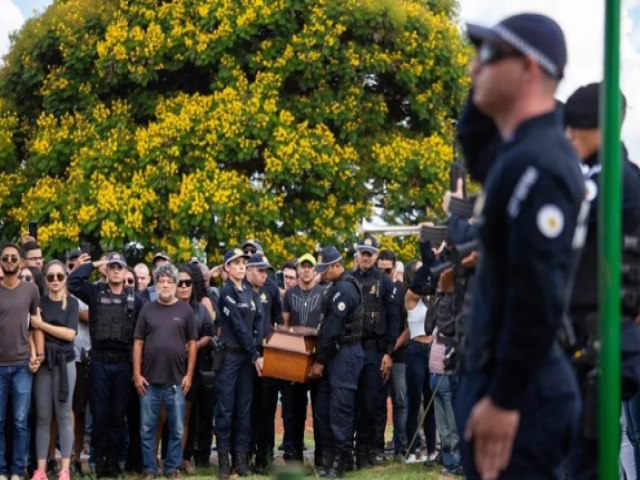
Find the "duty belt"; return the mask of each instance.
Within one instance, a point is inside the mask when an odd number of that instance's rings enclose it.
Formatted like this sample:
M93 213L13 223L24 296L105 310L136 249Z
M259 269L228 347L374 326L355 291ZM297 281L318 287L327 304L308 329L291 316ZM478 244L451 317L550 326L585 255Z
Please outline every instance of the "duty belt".
M103 363L107 363L111 364L120 363L126 362L131 360L131 355L128 353L120 352L116 353L110 352L101 352L91 351L91 360L96 361Z
M365 339L361 340L361 344L363 349L375 349L378 351L384 351L386 348L386 338L378 338L376 339Z

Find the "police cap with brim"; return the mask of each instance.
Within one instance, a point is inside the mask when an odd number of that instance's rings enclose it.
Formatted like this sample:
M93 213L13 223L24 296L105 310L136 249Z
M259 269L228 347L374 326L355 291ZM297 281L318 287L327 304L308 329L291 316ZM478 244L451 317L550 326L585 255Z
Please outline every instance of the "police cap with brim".
M569 96L564 107L564 121L565 125L576 129L594 129L599 127L600 95L602 84L599 82L586 85L579 88ZM623 120L626 112L626 97L621 93L621 115Z
M160 259L170 262L170 258L167 253L162 252L158 252L156 253L155 253L152 259L152 264L155 264L156 261Z
M120 253L116 252L113 252L108 254L106 258L107 264L108 265L114 264L118 264L125 268L127 267L126 259Z
M306 253L299 258L297 260L296 265L299 266L306 262L307 263L308 263L313 267L317 266L317 262L315 258L310 253Z
M548 74L557 79L561 79L567 60L567 48L564 33L558 24L552 19L544 15L531 13L523 13L506 18L493 27L489 28L474 24L467 23L467 34L471 42L478 46L485 42L491 42L495 43L504 42L523 54L534 58L537 62Z
M243 252L248 247L255 249L255 251L259 253L263 253L264 251L261 245L257 240L253 239L248 239L243 243L242 248Z
M246 267L254 267L260 269L274 269L266 260L263 255L259 253L255 253L250 256L247 263Z
M333 246L329 246L322 249L319 254L319 260L315 267L315 271L319 273L325 272L331 265L341 261L342 257L337 248Z
M77 259L82 253L80 249L75 249L67 253L66 257L67 262L68 260Z
M227 251L224 256L224 262L223 260L224 265L226 265L231 262L239 258L244 258L248 259L249 255L244 253L241 249L236 248Z
M373 254L377 253L379 245L375 237L371 236L367 236L359 241L359 242L356 246L356 250L359 252L367 252Z

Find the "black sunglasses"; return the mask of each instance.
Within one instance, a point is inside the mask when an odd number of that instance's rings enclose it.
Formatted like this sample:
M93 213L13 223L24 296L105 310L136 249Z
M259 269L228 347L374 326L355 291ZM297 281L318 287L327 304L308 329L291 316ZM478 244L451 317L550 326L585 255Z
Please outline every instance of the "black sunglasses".
M193 284L193 280L185 279L187 280L179 280L177 284L177 287L191 287Z
M494 43L486 42L479 47L477 54L478 62L482 65L486 65L499 62L500 61L507 58L521 58L525 56L524 54L516 50L508 49L503 48Z
M10 263L17 264L21 258L17 255L5 255L0 258L0 261L2 261L2 263Z
M53 274L51 273L46 275L46 278L48 282L52 282L55 280L59 281L60 282L64 280L66 276L64 273L59 273Z
M128 285L134 285L135 283L135 279L129 278L128 278L125 280Z
M32 282L33 280L33 276L29 275L19 275L19 277L18 278L27 282Z

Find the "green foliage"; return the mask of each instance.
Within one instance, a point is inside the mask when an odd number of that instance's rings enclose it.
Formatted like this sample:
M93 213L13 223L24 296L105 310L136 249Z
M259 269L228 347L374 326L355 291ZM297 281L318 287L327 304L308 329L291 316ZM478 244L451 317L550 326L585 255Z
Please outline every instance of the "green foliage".
M81 240L90 240L106 249L121 249L135 241L149 251L160 248L185 258L202 249L212 256L252 235L263 240L274 262L314 249L318 243L351 244L361 219L372 215L376 206L388 222L417 222L440 203L452 154L452 119L456 117L467 87L468 50L454 22L455 4L452 0L177 0L56 0L45 13L28 21L16 35L0 76L0 214L4 237L17 236L31 218L41 221L40 241L50 253L60 253Z

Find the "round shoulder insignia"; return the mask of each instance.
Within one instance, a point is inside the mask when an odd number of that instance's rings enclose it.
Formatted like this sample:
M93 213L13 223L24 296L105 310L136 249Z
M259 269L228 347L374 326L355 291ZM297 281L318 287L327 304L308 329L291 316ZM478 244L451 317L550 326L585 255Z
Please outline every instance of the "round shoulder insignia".
M562 232L564 227L564 217L560 208L555 205L548 204L541 207L538 212L536 221L537 223L537 227L544 236L551 239L557 238Z
M585 183L586 195L586 200L591 203L597 197L598 193L598 187L596 183L591 179L587 179Z
M346 306L344 302L339 302L337 306L338 310L342 312L343 311L346 309Z

